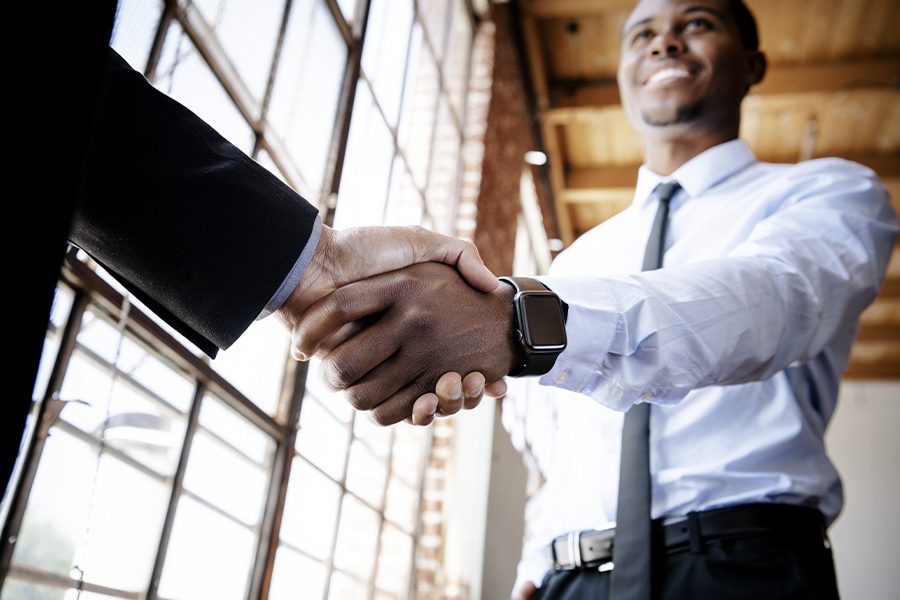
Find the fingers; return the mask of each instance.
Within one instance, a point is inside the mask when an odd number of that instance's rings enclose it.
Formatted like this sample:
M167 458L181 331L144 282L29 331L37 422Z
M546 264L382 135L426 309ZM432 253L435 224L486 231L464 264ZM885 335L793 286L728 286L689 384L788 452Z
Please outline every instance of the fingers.
M485 385L485 394L490 397L499 398L507 394L507 385L504 379Z
M439 400L437 414L441 416L450 416L460 411L463 406L463 388L461 376L455 372L448 372L441 376L435 386L435 393Z
M462 383L464 394L464 409L470 410L478 406L483 396L485 388L485 380L484 375L479 372L471 372L463 379Z
M535 585L530 581L526 581L522 586L519 591L518 600L529 600L533 596L537 589Z
M292 355L299 360L304 360L314 355L322 344L344 326L367 316L386 310L394 302L390 283L385 283L384 278L367 280L348 284L327 295L306 310L302 319L295 323L292 330Z
M371 410L372 416L377 423L384 426L395 424L407 418L412 414L416 404L420 398L428 396L423 385L415 381L401 389L394 395L378 405ZM423 415L427 413L430 406L426 406L426 410L423 410ZM434 398L426 401L434 402ZM428 419L427 415L423 421Z
M439 399L437 395L433 393L429 393L421 396L415 401L409 421L414 425L425 426L433 422L438 408Z

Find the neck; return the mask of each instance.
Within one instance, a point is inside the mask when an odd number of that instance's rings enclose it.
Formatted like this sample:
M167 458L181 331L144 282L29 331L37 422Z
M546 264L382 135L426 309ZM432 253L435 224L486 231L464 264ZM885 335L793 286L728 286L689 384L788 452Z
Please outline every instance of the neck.
M738 138L738 127L736 123L735 126L715 132L697 136L681 135L688 132L679 132L680 135L674 135L648 136L644 138L644 145L645 165L653 171L661 175L669 175L693 158L708 149L725 142Z

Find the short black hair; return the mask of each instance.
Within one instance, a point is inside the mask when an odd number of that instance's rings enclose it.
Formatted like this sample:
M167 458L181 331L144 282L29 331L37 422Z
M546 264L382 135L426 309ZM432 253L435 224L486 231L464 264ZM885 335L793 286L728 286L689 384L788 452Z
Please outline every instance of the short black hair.
M730 10L736 21L743 46L748 50L758 50L759 46L759 36L756 21L753 15L745 4L743 0L730 0L729 5Z

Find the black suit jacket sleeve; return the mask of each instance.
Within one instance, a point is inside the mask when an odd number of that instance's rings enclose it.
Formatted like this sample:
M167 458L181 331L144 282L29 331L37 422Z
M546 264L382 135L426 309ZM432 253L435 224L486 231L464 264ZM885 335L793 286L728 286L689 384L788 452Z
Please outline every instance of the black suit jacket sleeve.
M111 272L134 295L210 356L229 345L253 322L287 276L310 237L317 214L316 209L269 172L237 149L188 109L156 89L110 48L108 52L106 86L91 156L87 162L83 200L75 209L70 239Z

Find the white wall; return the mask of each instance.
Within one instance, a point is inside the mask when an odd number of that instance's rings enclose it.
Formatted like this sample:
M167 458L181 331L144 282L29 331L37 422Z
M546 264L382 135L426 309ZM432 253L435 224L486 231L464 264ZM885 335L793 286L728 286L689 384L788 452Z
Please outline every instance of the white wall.
M840 591L843 599L892 600L898 597L900 586L900 382L843 382L836 413L826 435L828 451L842 477L845 494L844 510L832 526L830 533L835 559Z

